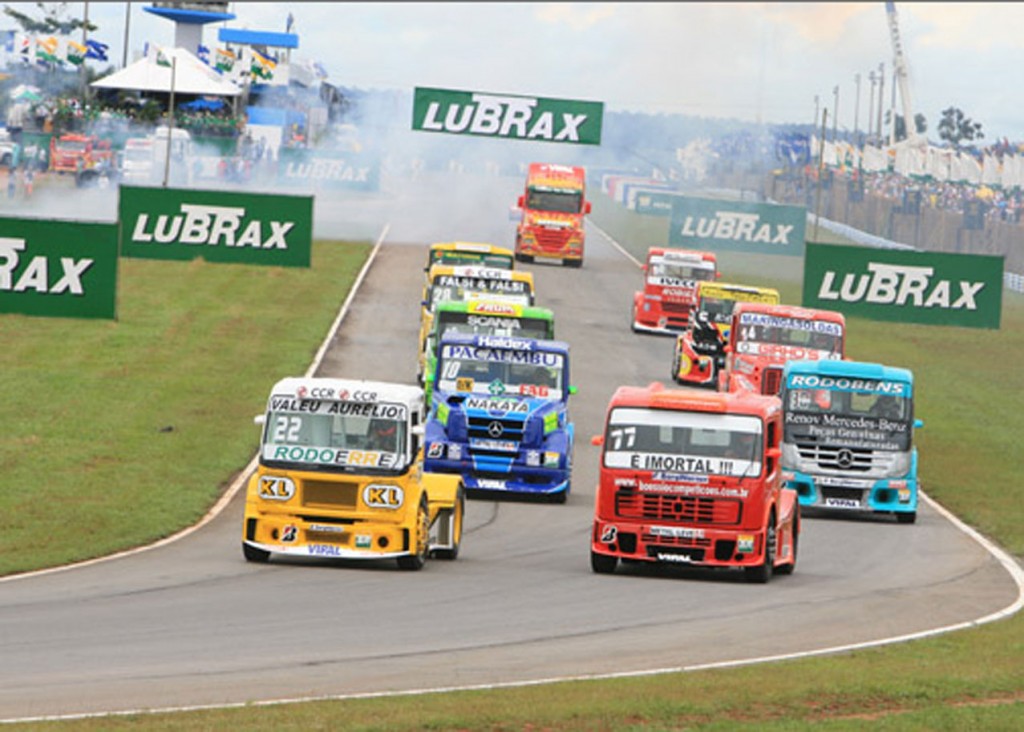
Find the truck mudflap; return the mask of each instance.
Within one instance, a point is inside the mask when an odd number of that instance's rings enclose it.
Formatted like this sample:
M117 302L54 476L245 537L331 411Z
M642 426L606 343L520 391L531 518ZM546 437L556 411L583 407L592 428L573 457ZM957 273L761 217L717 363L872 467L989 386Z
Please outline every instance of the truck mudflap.
M918 506L918 487L916 479L908 477L897 479L862 479L808 474L800 471L787 471L784 475L786 487L797 494L800 505L809 508L868 513L916 513Z
M461 477L457 475L437 473L422 473L422 481L427 494L431 525L428 546L430 553L454 559L460 547L464 514L464 503Z

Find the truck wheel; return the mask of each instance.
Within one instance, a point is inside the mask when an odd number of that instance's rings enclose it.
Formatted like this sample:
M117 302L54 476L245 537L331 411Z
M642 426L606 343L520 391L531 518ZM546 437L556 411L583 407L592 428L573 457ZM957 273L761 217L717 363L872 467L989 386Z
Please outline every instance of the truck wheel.
M582 268L583 260L569 259L571 260L563 260L563 265L572 268Z
M270 552L255 547L243 542L242 546L244 558L249 562L264 563L268 562L270 556Z
M433 556L445 560L454 560L458 557L463 529L465 507L464 488L460 485L453 510L452 523L452 548L448 549L438 549L434 551Z
M760 566L745 568L745 577L748 582L763 584L769 582L772 576L774 559L777 539L774 513L770 517L766 533L765 552L764 560Z
M548 498L551 503L558 504L565 504L567 501L569 490L568 485L567 488L564 490L549 494Z
M416 534L413 539L413 554L396 558L397 564L401 569L415 571L422 569L427 559L429 538L429 512L426 494L423 493L417 513L416 526Z
M904 512L896 513L897 520L899 524L914 524L916 521L916 511L914 512Z
M680 350L677 344L675 350L672 365L671 379L675 382L681 384L684 382L679 378L680 360L681 362L680 354Z
M519 253L514 254L516 260L521 262L528 263L534 263L534 257L530 255L521 254Z
M593 572L600 574L612 574L615 570L619 559L615 556L601 554L591 551L591 565Z

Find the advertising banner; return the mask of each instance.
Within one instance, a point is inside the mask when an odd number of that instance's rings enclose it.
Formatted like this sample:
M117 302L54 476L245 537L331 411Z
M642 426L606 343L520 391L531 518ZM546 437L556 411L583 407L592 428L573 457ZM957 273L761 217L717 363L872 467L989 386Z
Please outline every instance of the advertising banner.
M999 329L1000 325L1003 281L1003 256L909 251L807 243L803 287L803 306L836 310L846 314L878 320Z
M682 194L676 192L643 189L636 191L634 209L639 214L667 217L671 216L673 200Z
M378 155L364 152L333 150L315 150L292 148L282 148L279 155L277 176L279 183L290 188L302 189L353 190L373 192L379 190L380 174L380 159Z
M0 313L16 313L36 316L111 319L116 318L116 296L118 253L116 224L8 218L0 218Z
M201 256L210 262L309 267L311 260L313 197L309 196L121 186L119 196L119 214L122 257L187 261Z
M704 199L682 196L673 199L669 237L669 246L718 251L734 251L799 256L804 254L806 219L806 209L802 207L726 200Z
M532 97L505 94L416 87L414 95L412 129L420 131L573 144L600 145L604 104L600 102Z

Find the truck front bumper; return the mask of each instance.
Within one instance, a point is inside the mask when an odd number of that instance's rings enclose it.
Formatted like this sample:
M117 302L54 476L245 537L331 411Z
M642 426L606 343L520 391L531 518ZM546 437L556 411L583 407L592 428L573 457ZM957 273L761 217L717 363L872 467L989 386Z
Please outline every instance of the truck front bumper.
M764 562L765 530L693 528L616 519L610 520L594 518L591 550L596 553L630 560L711 567L754 567Z
M783 475L786 487L796 490L801 507L820 508L875 513L915 513L918 507L918 491L917 480L912 478L892 479L872 479L840 478L832 476L818 476L798 471L786 471Z

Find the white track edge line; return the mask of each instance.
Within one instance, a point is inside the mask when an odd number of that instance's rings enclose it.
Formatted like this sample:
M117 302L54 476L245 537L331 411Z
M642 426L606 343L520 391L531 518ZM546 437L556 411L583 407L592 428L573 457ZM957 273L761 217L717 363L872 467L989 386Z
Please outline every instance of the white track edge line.
M258 453L249 462L214 505L197 523L177 533L147 545L75 563L28 572L0 577L0 583L36 577L85 567L130 556L161 547L187 537L215 519L226 507L245 483L249 475L256 467L258 460ZM310 376L318 368L348 311L357 292L374 261L379 250L390 228L390 222L384 226L378 237L374 247L360 271L339 311L334 322L305 375Z

